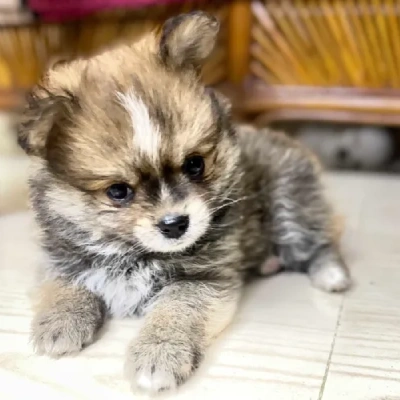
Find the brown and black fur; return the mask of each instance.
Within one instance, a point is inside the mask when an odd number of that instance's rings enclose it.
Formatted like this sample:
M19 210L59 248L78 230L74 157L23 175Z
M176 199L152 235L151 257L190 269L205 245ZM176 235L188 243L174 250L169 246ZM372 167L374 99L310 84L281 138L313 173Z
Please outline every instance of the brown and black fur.
M32 158L35 169L30 180L32 206L42 233L42 245L48 256L44 268L46 275L32 326L33 343L39 351L55 356L79 350L92 341L107 315L146 315L145 327L129 347L126 360L126 375L133 385L152 392L173 388L184 382L197 367L209 343L232 320L244 281L254 271L265 273L265 261L274 260L274 270L283 269L309 273L314 285L330 291L344 290L350 285L350 279L339 252L333 229L332 214L324 198L319 178L319 166L305 150L281 134L232 125L227 100L211 89L205 89L198 78L201 64L211 51L218 31L217 20L199 12L171 18L159 33L150 34L131 46L120 46L89 59L54 65L33 92L24 112L19 134L20 144ZM190 206L192 200L200 203L207 221L198 220L204 226L193 242L170 251L153 249L137 232L152 232L153 226L164 213L183 204ZM151 123L157 127L161 140L156 154L139 152L132 139L134 122L118 100L117 94L132 91L145 105ZM134 199L128 204L115 204L105 194L108 186L123 181L135 189ZM200 181L191 181L182 172L182 162L191 154L201 155L205 162L205 172Z

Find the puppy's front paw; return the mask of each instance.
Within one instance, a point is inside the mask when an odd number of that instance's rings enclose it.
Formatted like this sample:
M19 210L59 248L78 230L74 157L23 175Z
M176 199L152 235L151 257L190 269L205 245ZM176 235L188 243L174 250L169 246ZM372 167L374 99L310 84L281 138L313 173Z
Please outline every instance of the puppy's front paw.
M186 381L197 368L202 357L202 353L199 346L195 342L185 341L178 341L174 342L172 338L171 341L159 341L155 342L140 340L133 344L129 347L125 367L126 376L131 383L133 388L138 388L150 392L157 392L174 389Z
M55 311L49 311L37 315L32 322L31 335L31 340L36 351L40 354L44 354L55 357L80 351L84 346L93 342L95 334L101 325L100 321L92 314L87 315L70 311L59 313Z

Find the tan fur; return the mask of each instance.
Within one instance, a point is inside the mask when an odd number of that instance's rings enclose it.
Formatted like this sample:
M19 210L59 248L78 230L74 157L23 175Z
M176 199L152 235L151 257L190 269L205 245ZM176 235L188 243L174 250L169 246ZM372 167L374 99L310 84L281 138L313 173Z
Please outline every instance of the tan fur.
M342 215L336 215L333 217L332 226L332 239L337 243L339 243L344 231L345 227L345 217Z
M225 290L217 285L197 282L187 283L172 285L162 291L153 305L138 338L133 341L129 348L125 368L127 377L134 387L155 391L175 388L183 381L190 377L201 361L204 350L211 342L230 323L236 309L239 298L238 292L232 292L232 288ZM177 383L173 377L179 377ZM195 298L192 293L198 293Z
M83 346L92 342L104 319L104 306L101 300L87 290L69 285L61 281L48 281L43 284L36 294L34 301L34 308L36 316L32 322L32 341L34 346L39 353L45 353L52 356L58 356L67 353L72 353L81 350Z

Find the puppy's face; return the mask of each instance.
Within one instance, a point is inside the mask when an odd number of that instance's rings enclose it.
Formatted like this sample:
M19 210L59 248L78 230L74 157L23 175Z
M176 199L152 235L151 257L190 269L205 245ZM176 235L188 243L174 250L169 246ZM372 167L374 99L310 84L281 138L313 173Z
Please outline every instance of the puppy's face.
M160 252L176 252L191 246L210 229L231 198L237 179L238 152L230 126L226 102L218 94L206 89L199 83L198 74L200 63L212 49L218 27L216 21L203 14L196 13L178 17L167 22L160 35L149 35L133 46L116 48L91 59L58 66L49 72L43 82L44 88L37 88L34 100L27 109L20 133L21 145L40 160L39 181L46 181L43 201L50 212L90 233L94 243L103 243L101 250L109 253L118 250L118 244L122 242L143 251Z

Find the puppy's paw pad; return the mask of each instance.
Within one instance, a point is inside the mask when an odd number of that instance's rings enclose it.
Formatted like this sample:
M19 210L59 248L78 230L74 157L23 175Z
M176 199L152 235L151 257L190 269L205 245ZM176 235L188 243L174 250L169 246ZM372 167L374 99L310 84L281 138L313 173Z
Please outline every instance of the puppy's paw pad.
M177 389L178 383L175 377L172 373L162 369L155 367L151 368L147 368L144 370L140 370L136 375L135 382L132 384L142 390L150 392L159 392L163 391Z
M48 315L45 314L36 316L32 323L31 337L31 341L36 352L40 354L44 354L55 357L80 351L84 346L92 342L94 338L95 330L91 324L86 324L84 320L70 313L56 315L52 314Z
M273 274L279 271L280 267L280 262L278 257L270 257L262 264L259 271L261 275L266 276Z
M201 356L192 343L181 343L177 344L168 342L158 343L147 342L144 344L137 343L130 347L125 367L125 373L133 388L134 389L140 389L152 393L175 389L187 380L198 366Z
M352 282L350 277L347 271L341 265L337 263L332 262L323 266L316 271L311 275L311 279L314 286L325 291L330 292L341 292L346 290L350 288Z

